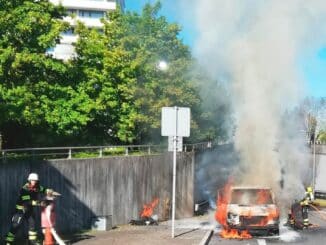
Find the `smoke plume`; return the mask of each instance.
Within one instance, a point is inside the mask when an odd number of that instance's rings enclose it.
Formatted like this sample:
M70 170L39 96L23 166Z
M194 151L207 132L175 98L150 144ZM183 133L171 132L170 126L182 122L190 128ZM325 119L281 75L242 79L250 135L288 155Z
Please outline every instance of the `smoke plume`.
M285 112L296 106L304 96L305 82L298 65L298 60L303 53L319 48L325 37L326 2L322 0L295 0L291 1L277 0L205 0L197 1L182 1L184 8L192 8L198 35L194 49L195 54L201 63L214 78L227 81L230 86L232 100L236 121L236 128L234 140L236 149L240 156L241 167L235 175L237 183L248 186L252 185L271 186L278 194L282 189L287 191L286 199L295 198L302 195L304 185L308 180L303 180L303 173L307 173L309 162L302 152L304 142L300 128L290 117L284 119ZM286 198L280 194L278 198Z

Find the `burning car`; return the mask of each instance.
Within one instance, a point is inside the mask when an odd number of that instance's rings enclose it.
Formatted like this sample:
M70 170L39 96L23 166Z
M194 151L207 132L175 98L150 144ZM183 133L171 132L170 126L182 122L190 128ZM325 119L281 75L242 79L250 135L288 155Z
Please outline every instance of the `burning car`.
M279 234L279 211L275 203L273 192L270 188L249 187L231 187L229 191L229 200L225 207L226 219L226 223L229 229L234 229L240 231L247 231L251 234L257 234L272 235Z

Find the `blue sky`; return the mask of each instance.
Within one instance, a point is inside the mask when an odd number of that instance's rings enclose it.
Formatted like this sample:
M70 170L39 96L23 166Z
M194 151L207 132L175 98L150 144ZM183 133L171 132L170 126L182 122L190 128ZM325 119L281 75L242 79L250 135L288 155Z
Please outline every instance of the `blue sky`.
M307 82L306 87L306 96L322 97L326 97L326 47L320 47L320 50L314 50L309 53L302 56L300 61L298 61L298 64L301 68ZM168 21L173 22L177 22L183 29L180 34L180 38L183 39L184 43L192 47L196 38L196 34L195 30L189 20L184 19L176 12L178 11L177 0L163 0L162 3L162 7L161 14L167 17ZM140 12L143 6L147 3L155 3L157 0L125 0L126 4L126 10Z
M326 97L326 47L322 47L318 50L312 51L311 53L306 56L302 62L302 67L305 77L308 82L307 86L308 94L317 97Z
M162 6L162 10L161 8L160 14L164 16L168 19L169 22L175 22L179 24L182 28L182 30L180 34L180 38L184 41L183 42L191 47L193 45L195 37L195 31L193 27L192 29L192 23L184 19L177 13L178 9L177 0L161 0ZM158 1L156 0L125 0L126 10L133 11L135 11L139 13L141 12L143 6L147 3L155 4L154 3Z

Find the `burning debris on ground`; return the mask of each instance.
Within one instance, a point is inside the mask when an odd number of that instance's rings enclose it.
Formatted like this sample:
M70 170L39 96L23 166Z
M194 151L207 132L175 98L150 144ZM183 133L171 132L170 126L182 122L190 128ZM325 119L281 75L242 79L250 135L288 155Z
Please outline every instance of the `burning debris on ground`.
M210 209L209 201L207 200L203 200L195 204L194 213L195 215L200 216L198 215L203 215L207 213L208 213L209 207Z
M140 219L138 220L131 220L130 223L132 225L158 225L158 216L154 214L153 215L155 207L157 206L159 202L159 198L155 198L152 202L143 206L143 209L140 215Z

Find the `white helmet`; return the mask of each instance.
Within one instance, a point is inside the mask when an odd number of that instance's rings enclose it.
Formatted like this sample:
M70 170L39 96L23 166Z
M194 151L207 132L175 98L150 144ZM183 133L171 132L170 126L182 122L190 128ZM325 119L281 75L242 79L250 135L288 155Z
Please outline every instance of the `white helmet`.
M34 173L30 173L28 177L28 181L32 181L32 180L36 181L40 181L39 180L38 174Z

